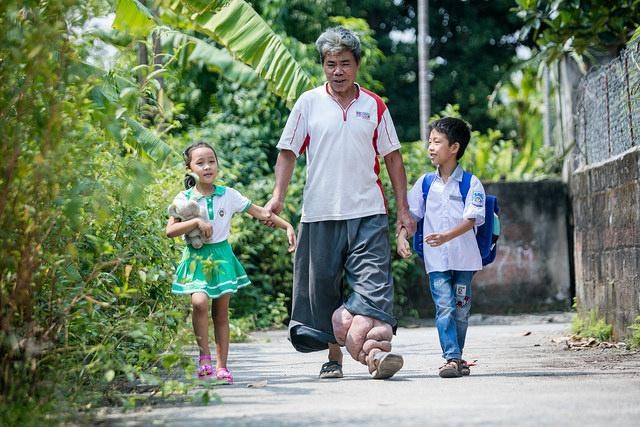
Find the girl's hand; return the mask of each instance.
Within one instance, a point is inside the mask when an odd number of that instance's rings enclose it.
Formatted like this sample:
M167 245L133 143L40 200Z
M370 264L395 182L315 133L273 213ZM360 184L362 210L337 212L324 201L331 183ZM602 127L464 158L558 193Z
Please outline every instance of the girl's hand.
M289 225L286 229L287 236L289 245L288 248L288 252L290 253L296 250L297 244L296 238L295 231L291 225Z
M403 258L407 258L411 256L411 248L409 243L407 239L401 236L397 236L397 253Z
M201 219L197 219L197 226L200 230L204 238L207 239L211 237L213 232L213 228L211 224L207 221L205 221Z

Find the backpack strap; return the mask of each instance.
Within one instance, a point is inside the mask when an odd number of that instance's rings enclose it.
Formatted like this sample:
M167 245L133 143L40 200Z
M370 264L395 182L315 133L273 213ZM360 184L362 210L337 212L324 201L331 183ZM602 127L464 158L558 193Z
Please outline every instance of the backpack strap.
M432 184L436 177L436 172L432 172L424 176L423 180L422 185L423 198L425 202L425 207L426 205L426 201L431 184Z
M424 228L423 224L424 220L424 217L418 220L416 226L416 232L413 237L413 246L416 253L422 260L423 257L423 250ZM425 214L426 212L426 202L429 190L431 185L435 179L437 175L435 174L438 172L432 172L423 176L422 187L423 198L425 205Z
M472 174L468 172L463 170L463 176L461 181L459 185L459 188L462 198L463 205L465 205L466 200L470 187L471 182Z

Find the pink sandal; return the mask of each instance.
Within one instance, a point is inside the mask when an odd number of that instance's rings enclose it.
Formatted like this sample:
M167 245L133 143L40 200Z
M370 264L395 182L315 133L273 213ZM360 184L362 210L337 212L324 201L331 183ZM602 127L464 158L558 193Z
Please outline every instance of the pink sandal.
M219 380L226 380L226 383L230 385L233 384L233 377L229 371L226 367L224 367L216 370L216 378Z
M201 355L198 360L199 365L197 374L198 378L209 378L214 376L215 372L211 364L211 355Z

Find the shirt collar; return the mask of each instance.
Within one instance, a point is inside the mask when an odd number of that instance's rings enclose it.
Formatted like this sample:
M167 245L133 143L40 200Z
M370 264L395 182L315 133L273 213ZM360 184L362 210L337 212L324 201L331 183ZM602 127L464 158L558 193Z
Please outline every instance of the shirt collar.
M196 200L198 200L202 198L209 198L215 196L223 196L226 190L226 187L218 185L216 185L214 190L212 194L208 196L204 195L203 195L194 187L192 191L192 198Z
M354 99L356 100L359 98L360 94L360 87L358 83L356 82L354 82L354 86L356 87L356 91ZM330 97L332 97L331 93L329 91L329 82L325 82L324 87L325 85L325 93Z
M463 168L458 164L454 170L451 174L449 178L459 182L461 182L463 177ZM438 179L442 179L440 175L439 170L437 173Z

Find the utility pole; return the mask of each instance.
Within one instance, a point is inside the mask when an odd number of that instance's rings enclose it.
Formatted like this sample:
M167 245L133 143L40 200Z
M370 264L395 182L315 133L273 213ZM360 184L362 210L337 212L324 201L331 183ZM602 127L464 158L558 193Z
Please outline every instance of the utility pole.
M430 116L430 86L428 78L429 70L428 64L429 56L429 46L430 42L428 22L429 15L428 10L429 4L428 0L418 0L418 33L417 37L418 49L418 68L419 90L419 109L420 131L420 139L425 142L428 140L427 127Z

